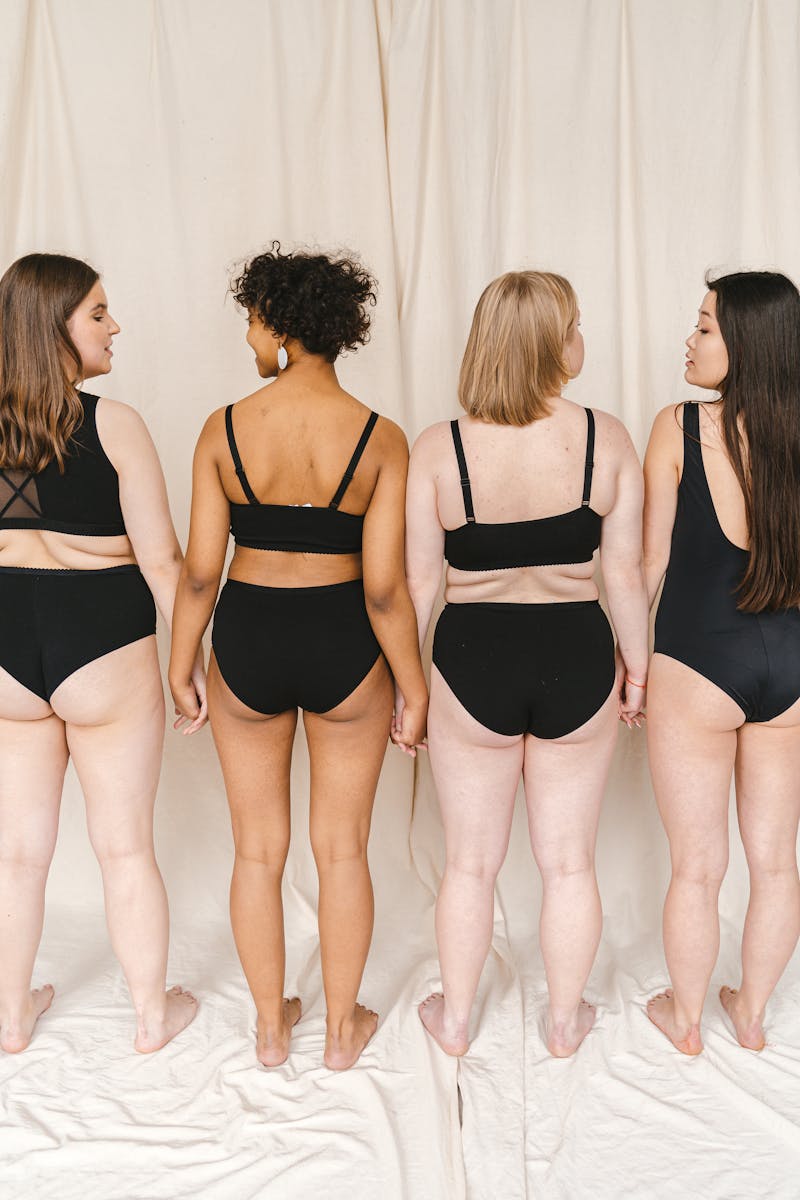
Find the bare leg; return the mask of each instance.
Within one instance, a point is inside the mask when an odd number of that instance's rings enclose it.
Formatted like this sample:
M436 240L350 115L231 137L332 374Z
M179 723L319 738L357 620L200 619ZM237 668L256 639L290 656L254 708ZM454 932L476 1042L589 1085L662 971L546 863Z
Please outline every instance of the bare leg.
M285 949L281 884L290 841L290 765L298 712L294 710L267 717L244 705L226 685L213 658L207 680L210 721L223 772L232 821L235 855L230 895L231 922L239 955L257 1011L257 1057L264 1066L277 1066L288 1057L291 1031L302 1013L299 998L284 999Z
M663 926L665 952L673 989L654 997L648 1005L648 1016L684 1054L701 1052L700 1021L706 993L719 950L718 895L728 862L728 812L730 785L737 745L736 729L743 723L744 713L727 694L693 670L659 653L652 660L648 693L648 748L656 797L670 845L672 877L665 904Z
M581 997L597 951L602 928L602 911L595 873L594 856L598 821L605 784L616 739L618 721L616 692L612 693L601 709L587 723L565 737L546 741L526 736L524 775L530 834L534 856L541 872L543 884L540 938L549 992L547 1043L551 1054L562 1058L573 1054L594 1023L595 1009Z
M89 835L102 871L107 919L112 945L125 974L137 1017L136 1049L143 1053L159 1049L189 1023L196 1014L196 999L179 988L165 989L169 927L166 893L153 851L153 809L160 770L164 731L164 702L154 636L148 637L112 652L82 667L61 684L52 697L53 710L66 722L68 743L86 800Z
M436 928L444 994L434 994L420 1005L419 1013L424 1025L447 1054L461 1055L467 1052L469 1016L491 940L496 876L507 852L516 790L522 769L524 748L522 736L510 737L492 732L475 720L459 702L436 667L432 668L428 730L429 752L445 831L446 865L436 905Z
M377 1014L356 1003L371 938L374 912L372 887L367 858L367 843L376 788L388 741L393 703L393 689L387 666L382 656L356 690L341 704L324 714L304 713L311 765L310 837L319 877L319 926L323 980L327 1004L326 1067L345 1070L355 1062L377 1027Z
M749 724L740 729L736 771L736 788L739 823L750 872L750 898L742 942L742 982L738 991L724 987L719 995L734 1025L739 1042L748 1049L759 1050L765 1045L763 1022L766 1005L795 948L800 934L800 880L797 867L796 846L800 807L800 701L785 714L769 724Z
M31 991L31 978L43 925L45 885L56 839L63 778L68 756L64 727L47 703L0 669L0 1049L15 1053L28 1046L37 1018L50 1005L54 991L50 985Z

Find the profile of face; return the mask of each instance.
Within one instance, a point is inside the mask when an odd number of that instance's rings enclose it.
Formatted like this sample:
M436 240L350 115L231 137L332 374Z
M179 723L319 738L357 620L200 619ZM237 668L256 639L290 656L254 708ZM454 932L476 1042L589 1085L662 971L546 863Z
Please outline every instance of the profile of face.
M581 371L584 361L585 350L583 337L580 327L580 312L578 311L574 320L568 330L564 345L564 356L569 372L570 378L575 378Z
M248 329L246 340L255 353L256 365L259 376L266 379L277 376L279 370L278 363L278 351L282 343L280 336L264 323L261 317L251 311L248 315Z
M715 291L709 291L705 296L698 314L698 321L694 330L685 343L688 349L684 377L688 383L704 388L717 389L728 374L729 361L728 354L716 317L717 297Z
M111 371L112 339L121 329L109 312L106 294L99 279L75 309L67 322L67 328L81 359L80 379L89 379ZM69 359L69 368L74 372L74 366Z

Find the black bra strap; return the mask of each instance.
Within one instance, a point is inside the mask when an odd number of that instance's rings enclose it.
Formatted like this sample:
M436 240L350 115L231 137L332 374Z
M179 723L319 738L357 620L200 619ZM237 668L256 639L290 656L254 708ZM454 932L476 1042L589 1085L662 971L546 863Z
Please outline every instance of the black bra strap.
M0 477L12 490L12 494L0 512L0 520L4 516L6 512L16 499L23 501L32 511L37 517L41 517L42 513L38 507L24 494L24 490L34 477L32 472L28 475L19 486L9 479L4 470L0 468Z
M459 426L458 419L450 421L455 451L458 464L466 519L468 524L475 524L475 518L470 483Z
M595 425L592 409L586 408L587 420L587 437L583 495L582 500L582 507L588 507L590 499L594 461Z
M358 443L340 483L328 507L337 510L354 475L357 467L378 418L378 414L372 411L367 421Z
M226 406L225 415L226 429L229 446L236 473L244 493L251 504L256 506L259 502L253 492L245 473L233 432L232 415L233 404Z

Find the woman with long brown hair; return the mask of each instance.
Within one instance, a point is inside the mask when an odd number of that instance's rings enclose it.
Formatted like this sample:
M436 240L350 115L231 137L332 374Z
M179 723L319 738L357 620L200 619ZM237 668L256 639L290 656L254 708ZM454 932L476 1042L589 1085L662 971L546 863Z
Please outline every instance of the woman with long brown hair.
M724 986L719 994L741 1044L756 1051L764 1046L764 1009L795 947L800 929L800 890L796 854L800 801L800 350L800 294L786 276L770 272L741 272L706 281L708 289L687 346L685 380L720 394L711 401L670 406L656 417L646 457L645 565L651 603L663 579L649 680L648 745L656 797L670 843L672 876L664 911L664 944L672 988L649 1001L648 1016L684 1054L701 1052L700 1019L719 946L718 894L728 861L728 811L731 776L735 777L738 818L752 885L742 941L742 974L739 989Z
M145 1053L160 1048L194 1018L197 1001L181 988L165 989L169 919L166 895L153 851L152 820L164 735L164 701L155 640L155 602L169 625L181 561L158 457L142 419L126 405L82 391L82 381L111 371L112 341L118 330L97 272L80 260L53 254L31 254L15 262L0 279L0 787L0 1049L19 1052L28 1044L37 1018L52 1003L53 987L30 988L42 927L46 877L56 841L62 783L71 756L85 795L90 839L101 866L110 939L124 971L136 1013L136 1049ZM199 658L190 673L197 702L196 730L205 720L204 672Z
M230 912L237 948L257 1010L257 1057L267 1067L287 1058L292 1028L301 1015L300 999L283 997L285 955L281 884L290 838L290 765L299 709L302 713L311 765L310 837L319 877L319 936L328 1023L323 1061L334 1070L352 1066L375 1031L378 1016L357 1001L372 931L373 900L367 853L372 806L395 710L393 738L411 752L424 735L427 695L404 571L404 504L408 451L403 431L341 388L334 365L339 354L367 342L375 283L357 261L347 256L282 251L277 243L247 263L232 288L248 319L247 337L260 378L276 381L211 414L201 434L195 456L190 538L176 605L170 681L178 712L193 720L197 711L189 671L215 604L208 707L232 816L235 849ZM230 532L237 543L224 588L216 601Z
M572 1055L591 1028L596 1010L582 998L598 945L603 919L593 860L599 812L619 720L637 722L643 702L647 654L647 613L641 557L642 473L624 425L606 412L584 408L561 395L564 385L581 371L584 353L576 295L566 278L546 272L522 271L505 274L485 288L474 315L459 379L462 419L436 424L421 434L412 451L407 503L407 560L409 584L423 642L447 559L445 601L434 638L428 746L444 824L447 861L435 912L443 989L419 1005L423 1023L447 1054L462 1055L469 1047L469 1015L491 939L494 885L508 845L516 789L522 775L533 853L542 875L541 946L548 986L547 1044L554 1056ZM598 601L594 554L598 548L618 649L616 672L614 635Z

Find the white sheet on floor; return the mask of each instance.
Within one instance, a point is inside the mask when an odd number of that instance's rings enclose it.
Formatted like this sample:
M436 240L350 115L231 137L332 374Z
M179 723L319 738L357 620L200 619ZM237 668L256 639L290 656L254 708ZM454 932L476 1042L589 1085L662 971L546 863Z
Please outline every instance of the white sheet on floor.
M115 0L5 0L0 10L0 156L3 182L2 266L33 248L81 254L100 267L121 332L106 392L144 413L162 455L178 529L186 535L192 446L208 412L256 386L242 320L224 294L229 265L271 240L358 248L382 284L371 344L341 364L344 385L404 426L409 435L456 412L455 381L472 310L484 283L508 267L539 266L564 271L579 291L588 359L570 395L623 417L641 450L655 410L685 396L681 348L702 295L704 269L775 265L800 279L800 10L793 0L432 0ZM642 734L623 731L603 817L597 860L607 926L588 994L599 1003L598 1027L572 1062L548 1059L539 1028L545 986L535 934L539 892L520 809L498 891L495 938L475 1013L476 1041L460 1066L440 1055L419 1026L414 1006L437 982L432 903L442 863L442 835L428 767L388 756L370 845L376 888L376 931L362 996L382 1013L378 1034L353 1072L336 1076L322 1069L323 1009L314 928L315 875L305 836L307 772L301 738L295 764L295 839L286 878L287 990L301 993L305 1009L287 1066L267 1073L253 1064L253 1012L226 924L231 845L225 798L209 735L168 741L157 819L158 852L173 907L172 979L197 989L202 1005L194 1027L158 1056L136 1057L125 989L102 926L102 897L73 778L68 783L36 982L52 979L59 992L26 1054L0 1060L0 1195L3 1200L262 1200L431 1200L773 1198L797 1200L800 1161L800 970L796 956L770 1007L769 1047L758 1057L736 1047L711 990L703 1058L681 1060L643 1017L643 999L665 981L658 918L669 866L647 778ZM736 978L736 942L748 890L738 842L722 898L723 944L715 984Z

